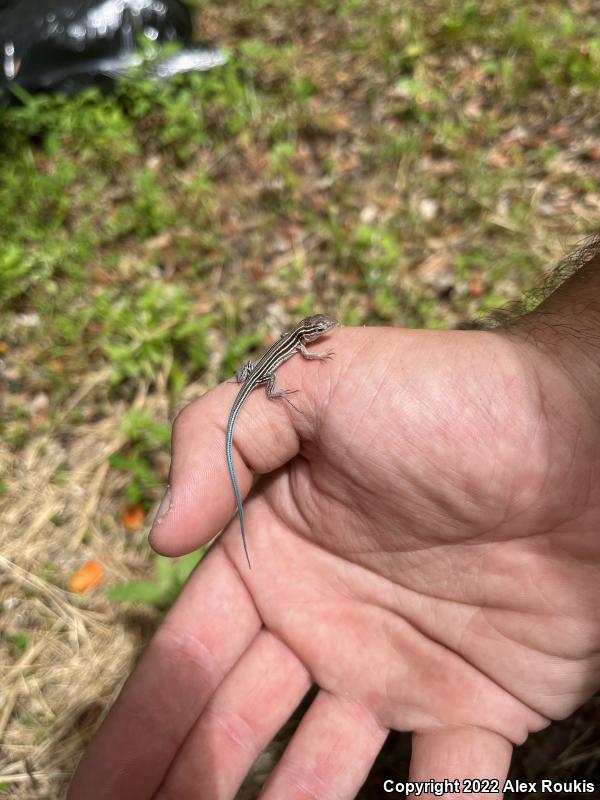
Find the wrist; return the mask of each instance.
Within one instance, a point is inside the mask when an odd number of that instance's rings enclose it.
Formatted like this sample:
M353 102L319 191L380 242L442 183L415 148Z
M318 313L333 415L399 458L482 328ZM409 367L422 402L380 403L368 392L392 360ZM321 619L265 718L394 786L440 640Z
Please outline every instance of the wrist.
M593 412L600 406L600 245L596 242L595 250L585 264L573 274L532 311L512 322L504 331L511 338L531 346L543 357L548 359L558 367Z

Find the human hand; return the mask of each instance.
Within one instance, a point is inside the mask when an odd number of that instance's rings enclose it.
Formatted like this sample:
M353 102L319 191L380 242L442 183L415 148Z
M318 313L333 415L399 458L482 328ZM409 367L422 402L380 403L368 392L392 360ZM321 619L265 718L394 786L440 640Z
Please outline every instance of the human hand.
M236 466L242 494L250 488L251 470L267 474L245 505L252 571L245 564L237 520L233 521L197 569L160 628L84 758L71 787L69 800L232 798L253 761L292 712L313 681L321 688L263 790L261 798L354 797L390 729L414 731L411 779L505 776L512 747L549 722L572 712L598 685L600 431L595 419L560 367L533 346L498 333L406 331L388 329L340 329L332 336L337 356L325 364L308 364L296 357L277 371L277 386L297 388L302 415L256 391L247 401L235 430ZM172 507L152 533L152 545L167 556L184 553L209 540L231 518L235 506L224 455L224 424L236 391L223 384L187 408L173 426Z

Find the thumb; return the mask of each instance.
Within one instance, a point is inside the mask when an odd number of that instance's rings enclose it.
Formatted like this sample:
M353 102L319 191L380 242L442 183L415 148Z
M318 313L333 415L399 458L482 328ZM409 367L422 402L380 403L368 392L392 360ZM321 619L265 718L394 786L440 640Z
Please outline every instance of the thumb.
M223 383L186 407L174 420L172 438L172 460L168 486L149 537L152 548L165 556L177 556L194 550L212 539L228 522L236 512L235 499L226 460L225 443L227 420L238 390L227 383ZM307 425L307 417L294 412L287 403L268 399L263 391L255 391L248 397L236 421L233 440L233 459L236 476L242 498L246 496L252 484L252 472L267 473L288 462L299 451L299 438L294 425ZM297 369L286 369L285 374L289 381L299 378Z

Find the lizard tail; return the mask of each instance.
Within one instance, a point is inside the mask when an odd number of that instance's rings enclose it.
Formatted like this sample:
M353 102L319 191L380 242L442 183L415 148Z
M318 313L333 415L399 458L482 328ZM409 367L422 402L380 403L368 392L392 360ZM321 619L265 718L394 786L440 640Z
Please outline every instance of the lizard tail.
M236 478L233 462L232 453L232 433L227 436L226 448L228 467L236 501L237 511L239 517L244 551L247 561L249 569L251 569L251 564L247 545L243 504Z

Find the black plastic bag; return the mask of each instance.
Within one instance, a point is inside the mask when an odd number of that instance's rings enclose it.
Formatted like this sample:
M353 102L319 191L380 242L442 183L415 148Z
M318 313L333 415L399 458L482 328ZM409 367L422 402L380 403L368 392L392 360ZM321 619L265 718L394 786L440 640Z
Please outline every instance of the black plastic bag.
M94 85L106 88L117 78L143 61L136 44L141 36L155 43L177 42L184 46L170 57L156 60L150 72L151 77L163 78L185 71L210 69L225 62L224 53L213 47L192 47L192 19L189 9L178 0L38 0L0 0L0 91L17 84L28 91L60 91L70 94L85 86Z

